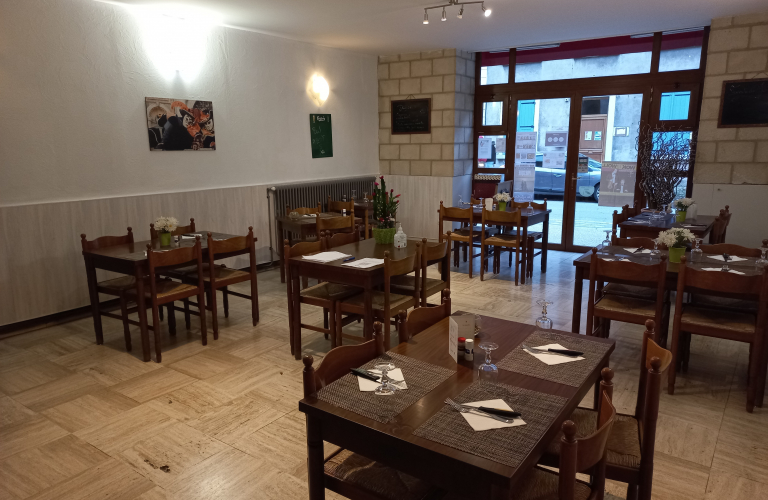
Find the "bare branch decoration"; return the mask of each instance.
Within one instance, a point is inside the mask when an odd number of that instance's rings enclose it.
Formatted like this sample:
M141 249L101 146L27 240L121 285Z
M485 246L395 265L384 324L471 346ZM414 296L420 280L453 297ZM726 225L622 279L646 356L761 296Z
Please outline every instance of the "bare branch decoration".
M676 188L688 174L691 161L691 152L695 149L696 139L696 133L665 125L656 128L646 125L645 133L639 134L636 144L636 148L638 152L638 164L642 174L640 183L640 187L646 195L649 207L656 208L672 202L676 195Z

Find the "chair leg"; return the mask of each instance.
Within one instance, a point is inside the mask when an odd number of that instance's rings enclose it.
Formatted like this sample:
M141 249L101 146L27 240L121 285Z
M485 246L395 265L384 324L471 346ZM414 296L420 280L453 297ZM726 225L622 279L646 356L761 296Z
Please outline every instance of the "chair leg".
M212 289L210 295L211 298L210 303L210 307L212 314L212 324L213 334L214 340L218 340L218 314L217 295L216 290ZM204 313L204 310L200 310L201 314Z
M471 279L473 276L473 265L474 259L469 259L469 278ZM481 267L482 265L482 260L481 262Z
M160 321L164 321L164 316L163 309L161 308L159 308L159 319Z
M201 331L202 345L207 345L207 322L206 317L207 313L205 307L199 308L201 327ZM200 293L198 295L198 303L204 304L204 291L200 289ZM213 292L214 297L215 299L215 290Z
M336 338L335 343L336 347L343 346L342 330L343 324L342 319L342 315L340 302L336 302L334 307L333 314L335 318L335 329L334 334Z
M225 318L228 318L229 314L229 310L228 287L222 287L223 298L223 302L224 314ZM217 338L217 332L215 332L215 337L213 338Z
M124 334L126 349L129 353L132 349L132 345L131 341L130 330L128 320L127 305L127 301L124 295L120 295L119 299L120 303L121 313L124 331Z
M688 372L688 368L690 356L690 351L692 336L690 333L687 332L683 334L682 339L683 343L681 351L682 352L681 359L681 370L684 374Z
M470 253L469 251L470 255L472 252L471 243L469 246L467 243L463 243L463 258L464 262L467 262L468 260L468 246L470 249Z
M628 484L627 488L627 492L626 499L629 500L638 500L639 496L639 487L638 485Z
M759 340L758 341L750 345L750 355L748 367L749 380L747 387L747 399L746 408L747 412L752 413L756 402L756 390L761 384L759 383L760 377L759 371L761 370L763 365L762 356L762 346Z
M519 267L520 252L519 251L520 247L519 246L517 250L515 253L515 264L514 268L515 280L515 285L518 286L518 281L519 281L518 277Z
M250 281L251 293L251 298L252 316L253 326L257 326L260 318L259 314L258 295L258 288L257 281L255 273Z
M481 245L481 257L480 278L482 282L484 279L485 264L484 266L485 259L485 252L486 248L485 245ZM470 278L472 277L471 274L471 261L470 264Z
M328 330L329 328L329 313L328 309L324 308L323 311L323 318L324 322L323 324L325 329ZM324 335L324 339L328 340L329 336L328 332L327 331ZM333 340L332 343L333 345Z
M176 321L174 307L174 302L169 302L166 306L168 314L168 320L169 332L171 336L176 336Z
M325 318L329 319L327 328L329 329L331 339L331 347L333 348L337 347L337 343L338 337L336 333L336 316L335 312L336 308L336 302L332 300L330 309L324 309ZM328 340L329 334L325 334L325 338Z
M156 362L159 363L162 361L161 350L161 341L159 312L159 308L153 300L152 308L153 324L153 332L155 344Z
M458 267L459 265L459 250L460 246L458 241L454 243L454 255L453 253L454 261L454 267Z
M676 324L673 329L671 348L672 357L672 361L669 366L668 381L668 394L673 396L674 392L677 368L679 344L680 332Z

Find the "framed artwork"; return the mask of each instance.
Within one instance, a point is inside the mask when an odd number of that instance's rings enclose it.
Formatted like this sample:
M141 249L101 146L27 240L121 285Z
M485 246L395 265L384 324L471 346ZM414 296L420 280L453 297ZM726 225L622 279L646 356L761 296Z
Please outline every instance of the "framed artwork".
M180 151L184 150L199 151L214 151L216 147L213 108L211 101L191 100L168 98L150 98L145 98L149 144L150 151Z
M723 82L722 93L718 123L718 128L739 127L768 127L768 77L763 79L731 80Z

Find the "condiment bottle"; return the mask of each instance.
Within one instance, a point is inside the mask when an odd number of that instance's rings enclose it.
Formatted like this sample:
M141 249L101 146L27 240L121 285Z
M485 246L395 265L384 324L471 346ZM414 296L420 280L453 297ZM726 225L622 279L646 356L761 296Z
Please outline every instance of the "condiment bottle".
M472 339L465 339L465 344L464 359L467 361L473 361L474 359L474 340Z
M458 347L457 352L463 354L465 350L465 343L466 339L463 337L459 337L458 340Z

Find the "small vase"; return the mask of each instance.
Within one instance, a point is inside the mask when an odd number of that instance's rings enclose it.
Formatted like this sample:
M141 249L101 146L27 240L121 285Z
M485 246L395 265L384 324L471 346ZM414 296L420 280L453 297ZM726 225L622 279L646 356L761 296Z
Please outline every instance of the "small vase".
M676 215L676 221L679 222L684 222L686 219L687 211L681 210L677 210Z
M506 208L507 202L503 201L498 201L498 210L501 211L506 211Z
M685 253L686 247L670 247L668 251L669 262L676 263L681 263L681 258Z
M161 247L169 247L171 244L171 238L172 236L170 232L161 232L159 236L160 239L160 243Z
M374 239L377 244L393 244L396 228L374 228L372 230Z

